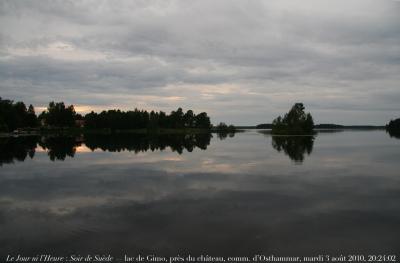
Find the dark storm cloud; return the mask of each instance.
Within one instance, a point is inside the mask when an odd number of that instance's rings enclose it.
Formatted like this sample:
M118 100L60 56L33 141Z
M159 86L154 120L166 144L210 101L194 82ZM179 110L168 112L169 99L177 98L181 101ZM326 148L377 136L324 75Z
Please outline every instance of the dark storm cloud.
M400 2L388 0L316 1L303 1L126 1L0 1L0 83L1 96L43 106L51 99L64 100L90 108L96 106L107 108L118 106L125 108L134 106L170 110L179 106L209 111L216 121L224 120L240 124L266 123L297 100L306 102L319 121L351 123L357 120L365 123L382 124L399 114L400 109L393 97L399 97L400 47ZM225 106L242 109L239 115L224 111ZM350 113L332 118L338 110ZM219 105L214 102L227 102Z

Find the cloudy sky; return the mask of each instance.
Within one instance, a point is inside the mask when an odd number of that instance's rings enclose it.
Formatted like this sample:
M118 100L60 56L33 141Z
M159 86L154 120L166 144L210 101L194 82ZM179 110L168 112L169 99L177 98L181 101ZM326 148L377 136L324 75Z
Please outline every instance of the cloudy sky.
M236 124L253 124L271 122L274 117L288 110L294 102L303 102L318 123L363 124L384 124L392 118L400 117L400 0L299 0L237 1L233 0L131 1L39 1L0 0L0 97L23 101L41 110L52 100L75 104L78 112L97 111L110 108L161 110L168 112L178 107L208 112L214 124L220 121Z

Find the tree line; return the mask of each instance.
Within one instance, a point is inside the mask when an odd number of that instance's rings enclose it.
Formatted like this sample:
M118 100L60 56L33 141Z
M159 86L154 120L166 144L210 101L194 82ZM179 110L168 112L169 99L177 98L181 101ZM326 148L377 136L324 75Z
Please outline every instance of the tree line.
M98 113L92 111L84 116L77 114L73 105L66 106L63 102L50 102L46 110L37 116L32 105L27 108L23 102L14 102L10 100L4 100L0 97L0 131L13 131L19 128L50 127L67 127L82 126L78 123L84 123L85 128L94 129L116 129L120 130L137 129L179 129L188 128L209 129L212 127L210 119L206 112L196 114L191 110L184 112L181 107L169 114L162 111L156 112L136 109L132 111L109 110Z
M12 100L8 100L0 98L0 131L12 131L18 128L33 127L38 127L38 121L33 105L26 106L23 102L15 102L15 104Z
M22 101L17 102L0 98L0 132L9 132L19 128L52 127L67 127L84 126L89 129L103 129L120 130L143 129L183 129L188 128L207 129L211 129L212 125L209 117L206 112L196 114L191 110L184 112L181 107L169 114L162 111L156 112L136 109L132 111L109 110L98 113L92 111L84 116L77 114L73 105L66 106L63 102L50 102L46 110L42 112L39 116L36 116L33 105L26 106ZM257 128L271 128L272 134L282 134L286 135L299 134L314 134L314 128L320 128L314 125L313 117L304 111L305 107L302 103L295 103L289 111L283 117L279 116L270 124L261 125ZM400 134L400 119L396 119L387 124L386 129L391 134ZM235 131L235 127L222 122L213 128L217 131L220 132L230 133Z
M85 127L89 128L100 129L107 128L123 130L126 129L151 129L166 128L175 129L190 128L211 129L211 124L210 119L206 112L202 112L196 115L192 110L188 110L185 114L181 108L179 108L175 111L172 111L169 115L162 111L158 112L153 111L149 112L142 110L135 109L134 111L130 111L110 110L99 113L92 112L87 114L84 118L85 122Z

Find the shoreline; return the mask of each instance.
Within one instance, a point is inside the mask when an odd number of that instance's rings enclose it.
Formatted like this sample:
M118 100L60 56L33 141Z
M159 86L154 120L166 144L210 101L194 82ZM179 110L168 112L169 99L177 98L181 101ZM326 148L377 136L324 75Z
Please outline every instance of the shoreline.
M168 129L164 128L160 129L139 129L123 130L101 129L70 128L54 128L52 129L23 130L22 129L17 132L6 132L0 133L0 138L14 137L31 136L59 135L70 135L93 134L102 134L106 135L121 134L129 134L152 135L163 135L186 134L194 134L217 133L228 133L245 132L241 129L229 130L207 129L188 128L180 129Z

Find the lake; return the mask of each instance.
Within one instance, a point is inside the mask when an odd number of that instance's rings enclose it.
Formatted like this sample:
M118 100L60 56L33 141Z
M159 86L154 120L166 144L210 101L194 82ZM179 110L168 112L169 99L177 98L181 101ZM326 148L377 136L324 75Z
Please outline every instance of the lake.
M276 137L253 130L228 136L212 134L150 137L142 135L96 135L65 138L50 137L46 138L30 137L0 139L0 255L2 259L9 254L33 255L45 253L62 256L73 254L109 254L117 256L126 254L134 256L138 254L179 255L250 256L258 253L280 255L394 254L400 252L400 140L382 131L356 131L324 132L313 136L288 136Z

